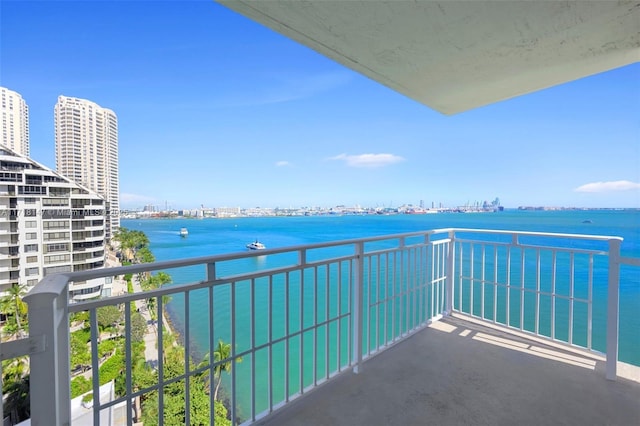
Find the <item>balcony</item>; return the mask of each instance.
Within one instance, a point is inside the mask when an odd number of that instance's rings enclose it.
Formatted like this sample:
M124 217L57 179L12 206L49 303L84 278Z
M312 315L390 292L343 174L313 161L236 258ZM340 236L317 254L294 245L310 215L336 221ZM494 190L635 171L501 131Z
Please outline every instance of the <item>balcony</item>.
M125 313L124 328L125 346L122 393L94 403L88 414L96 425L105 414L119 409L127 425L139 420L136 400L178 382L184 388L185 423L189 424L194 409L188 383L213 377L215 367L230 361L233 368L223 382L232 422L279 424L422 424L428 422L444 424L580 423L637 424L640 419L640 385L625 377L640 379L637 368L627 364L637 361L637 333L619 333L620 317L629 318L634 312L620 312L620 286L638 292L640 259L621 256L620 237L458 229L448 229L403 234L46 276L25 299L29 305L30 339L2 344L2 359L30 354L31 376L32 424L68 424L73 416L70 400L69 345L69 314L88 311L91 325L91 371L99 371L97 308L115 304ZM183 373L170 375L165 366L163 339L148 342L144 358L156 368L157 382L141 387L132 373L132 307L145 307L150 299L158 319L167 312L166 295L184 344L183 358L200 353ZM122 274L178 269L193 268L195 282L96 300L68 303L69 283ZM204 353L213 353L220 338L231 344L230 357L203 365L199 363ZM162 336L168 325L161 321L149 326L147 336ZM91 375L92 393L99 396L101 383L99 374ZM158 424L163 424L163 392L158 393Z

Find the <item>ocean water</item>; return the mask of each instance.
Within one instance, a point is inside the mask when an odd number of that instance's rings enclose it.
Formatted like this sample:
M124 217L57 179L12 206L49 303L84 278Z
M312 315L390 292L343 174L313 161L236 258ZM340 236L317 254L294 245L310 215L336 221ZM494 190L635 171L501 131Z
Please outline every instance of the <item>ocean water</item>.
M621 249L623 256L640 257L640 210L536 211L507 210L495 213L452 213L421 215L372 215L207 219L122 219L122 227L144 231L149 238L151 250L159 261L225 254L244 251L247 243L257 239L266 244L268 248L283 247L347 239L451 227L619 236L624 238ZM640 365L640 268L623 267L621 272L619 360ZM197 362L208 349L210 328L199 325L208 321L208 301L204 293L190 296L191 327L189 331L191 352ZM188 283L204 279L203 267L190 267L170 271L174 284ZM167 306L173 325L184 335L184 298L177 294ZM229 299L227 295L217 299L221 305L215 307L217 324L223 322L229 311ZM237 272L265 266L257 263L271 261L257 257L236 263ZM248 404L249 396L239 384L238 395L241 406ZM273 395L279 399L284 396L284 384L276 384ZM250 372L247 365L238 364L239 380ZM263 391L262 397L258 396L258 407L267 408ZM179 231L183 227L189 228L189 236L181 239ZM238 338L239 350L246 349L246 339ZM299 379L294 373L290 379L294 384ZM256 367L265 361L255 358ZM595 289L594 296L605 294ZM273 356L283 355L276 350ZM331 358L332 365L339 361ZM600 315L595 309L593 315ZM312 378L305 377L305 383Z

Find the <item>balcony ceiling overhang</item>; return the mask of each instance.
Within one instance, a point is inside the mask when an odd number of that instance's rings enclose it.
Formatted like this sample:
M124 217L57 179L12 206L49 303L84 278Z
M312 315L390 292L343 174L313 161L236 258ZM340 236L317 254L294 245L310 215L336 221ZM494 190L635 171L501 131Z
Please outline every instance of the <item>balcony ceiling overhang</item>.
M222 4L392 89L445 114L453 114L640 61L640 1L473 1L408 1L350 0L330 1L274 0L260 1L238 0L217 0Z

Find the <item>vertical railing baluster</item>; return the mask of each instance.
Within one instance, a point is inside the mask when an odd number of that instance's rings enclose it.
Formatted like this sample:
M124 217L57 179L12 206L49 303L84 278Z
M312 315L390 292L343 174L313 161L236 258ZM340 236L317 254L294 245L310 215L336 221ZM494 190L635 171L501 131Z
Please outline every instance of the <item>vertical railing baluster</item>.
M606 377L610 380L616 380L617 376L618 346L619 316L619 287L620 265L620 251L621 239L610 239L609 244L608 286L607 321L606 367Z
M523 248L521 248L520 265L520 326L520 330L524 330L524 322L525 300L525 274L526 250Z
M482 243L481 248L482 246L481 257L482 266L481 271L481 317L484 321L485 317L485 282L486 274L485 276L486 264L486 244Z
M594 258L592 253L589 256L588 287L588 291L587 306L588 311L587 314L587 347L590 351L592 348L592 337L593 329L592 331L593 311L593 276Z
M556 303L556 291L557 269L557 254L556 250L552 250L552 269L551 292L551 339L555 341L555 333Z
M498 295L497 293L499 280L498 275L498 246L494 244L494 270L493 274L494 278L493 287L493 322L497 324L497 315Z
M162 426L164 423L164 360L163 356L164 350L164 333L163 310L163 296L156 296L156 300L157 312L156 312L158 336L157 342L158 372L158 381L159 385L158 394L158 424Z
M540 249L536 249L536 287L535 310L535 334L538 335L539 333L540 309L540 302L541 280L541 254Z
M236 381L237 371L236 356L236 301L237 281L231 281L231 297L230 310L231 320L230 318L231 326L231 348L230 352L231 356L231 424L233 425L237 424L237 388Z
M456 286L459 290L458 291L458 303L459 301L458 310L459 312L463 312L463 274L464 270L463 265L463 243L459 244L458 266L459 272L458 277L458 285ZM454 239L449 242L455 247ZM450 231L450 235L454 234Z
M90 331L92 375L92 383L93 403L92 401L93 421L94 425L100 425L100 409L101 405L99 387L100 389L99 378L99 364L98 351L99 333L100 333L97 320L97 308L92 308L90 311Z
M330 289L330 265L326 263L325 268L325 287L326 291L325 304L325 320L326 318L325 335L325 380L329 380L330 364L330 340L329 338L331 325L330 306L330 298L331 294Z
M342 371L342 356L341 351L342 347L341 343L342 337L342 279L342 262L338 262L337 267L337 272L338 280L337 284L338 302L337 313L338 317L337 338L337 356L338 372Z
M290 398L290 388L289 384L290 380L290 367L289 363L290 339L290 308L289 304L290 298L290 272L285 272L285 304L284 308L285 316L285 347L284 360L285 372L284 376L285 402L289 402Z
M470 301L469 314L474 317L474 306L475 304L474 297L475 271L474 273L475 253L474 244L470 243L469 255L470 271L469 275L470 279L470 290L469 303Z
M573 323L575 304L574 305L575 293L575 258L573 250L570 254L570 259L569 294L569 318L568 343L573 345Z
M268 389L268 411L273 412L273 275L269 275L268 302L267 300L268 312L268 367L267 371Z
M124 305L125 313L125 382L126 394L128 397L126 401L127 413L126 415L127 419L127 425L132 425L133 422L132 415L133 410L131 396L133 387L132 384L132 364L131 355L132 351L131 342L132 325L131 318L131 301L126 301Z
M185 378L185 424L190 424L190 358L190 320L189 291L184 291L184 310L185 314L184 337L185 352L184 354L185 372L184 370Z
M255 331L256 325L255 312L256 308L255 297L255 291L256 283L255 278L250 280L250 322L251 354L251 417L252 421L256 421L256 350L255 352L256 344L256 340Z
M353 357L352 361L354 365L353 372L359 373L361 366L362 359L363 321L363 278L364 268L363 270L364 243L360 242L355 244L355 259L354 272L353 297L352 301L353 305L352 331L353 345Z
M507 260L506 283L506 293L505 312L506 316L505 317L506 326L509 327L511 326L510 319L510 310L511 288L511 260L512 246L507 246L507 257L506 262ZM514 236L513 239L515 240L517 237Z
M317 385L318 353L318 311L318 268L317 266L313 268L314 274L314 309L313 346L313 363L312 368L313 378L312 382L315 387Z
M214 281L216 277L215 267L215 263L206 263L206 279L209 283L208 292L208 308L209 328L208 345L209 347L207 356L209 357L209 369L208 373L209 379L209 385L210 389L215 386L214 381L215 380L213 364L214 360L213 354L215 345L214 326L214 287L211 281ZM210 416L210 424L215 425L215 407L214 392L209 392Z

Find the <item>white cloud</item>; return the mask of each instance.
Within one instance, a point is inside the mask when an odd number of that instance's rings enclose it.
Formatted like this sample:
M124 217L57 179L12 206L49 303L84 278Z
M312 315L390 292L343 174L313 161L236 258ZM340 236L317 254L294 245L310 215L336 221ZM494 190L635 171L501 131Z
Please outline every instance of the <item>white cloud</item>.
M349 167L366 167L370 168L381 167L397 163L405 160L404 158L396 155L385 153L375 154L348 155L344 153L330 158L328 160L340 160L345 162Z
M634 190L640 190L640 183L633 182L624 180L619 181L597 182L589 183L581 186L575 189L576 192L598 193L609 192L621 191Z
M274 164L278 167L291 166L291 165L292 164L287 161L279 161Z

